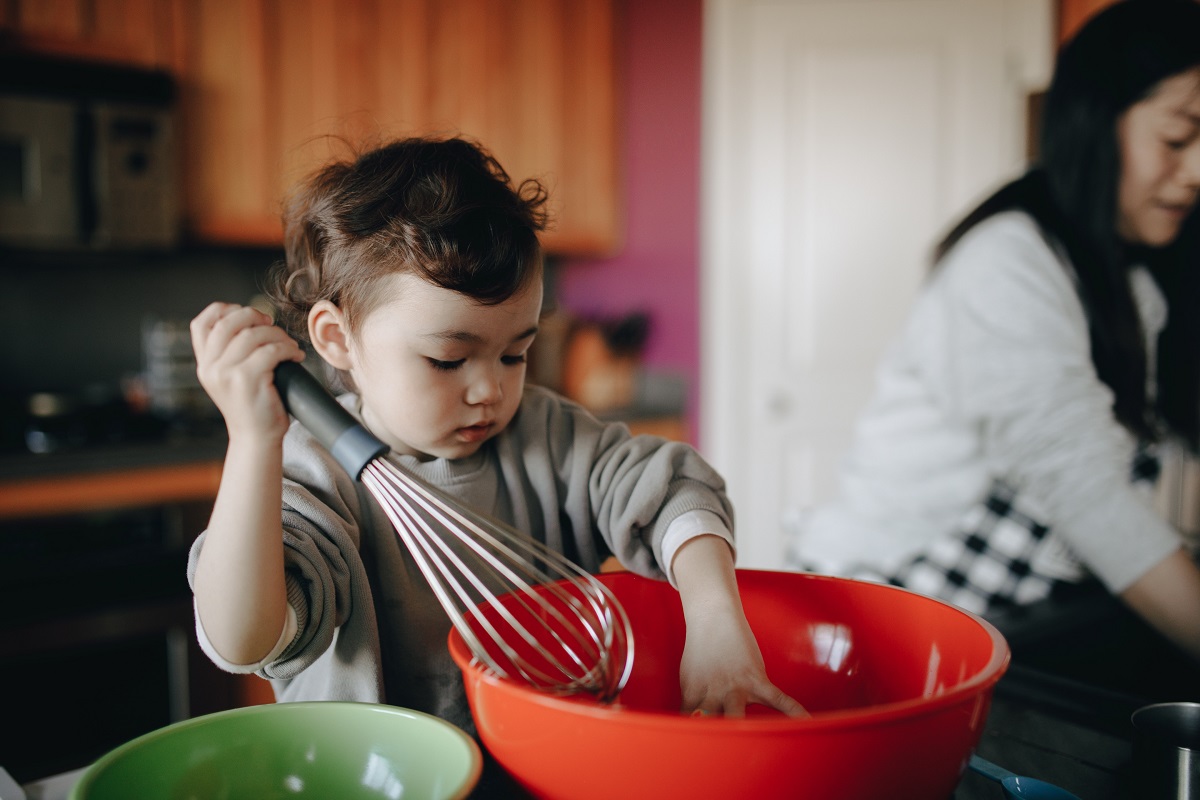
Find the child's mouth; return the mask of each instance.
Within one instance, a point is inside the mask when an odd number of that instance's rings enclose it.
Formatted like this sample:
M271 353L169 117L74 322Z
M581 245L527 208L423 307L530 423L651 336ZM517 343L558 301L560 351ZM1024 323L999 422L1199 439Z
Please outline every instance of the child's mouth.
M482 423L474 425L463 427L457 430L461 439L468 442L476 442L486 438L492 429L493 423Z

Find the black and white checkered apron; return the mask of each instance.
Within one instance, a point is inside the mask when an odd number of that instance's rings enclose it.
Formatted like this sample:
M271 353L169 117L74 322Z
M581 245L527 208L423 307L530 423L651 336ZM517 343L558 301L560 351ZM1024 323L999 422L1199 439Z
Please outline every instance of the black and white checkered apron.
M849 569L844 576L898 585L957 605L975 613L992 612L1044 599L1060 584L1081 582L1089 576L1059 536L1040 520L1045 517L1032 498L1024 497L1001 479L995 481L984 501L970 508L956 532L946 535L888 575L867 567ZM1135 455L1130 474L1132 484L1152 484L1157 481L1161 466L1154 445L1141 445Z

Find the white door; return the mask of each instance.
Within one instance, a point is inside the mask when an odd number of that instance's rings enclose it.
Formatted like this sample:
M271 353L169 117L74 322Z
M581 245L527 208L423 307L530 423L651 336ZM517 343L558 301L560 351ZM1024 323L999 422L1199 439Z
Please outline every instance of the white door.
M789 508L801 508L831 497L855 418L868 397L875 367L927 273L931 249L950 222L1025 164L1026 95L1047 83L1054 49L1051 0L710 0L706 4L702 320L703 397L702 448L726 478L738 515L739 566L777 568L783 564L782 517Z

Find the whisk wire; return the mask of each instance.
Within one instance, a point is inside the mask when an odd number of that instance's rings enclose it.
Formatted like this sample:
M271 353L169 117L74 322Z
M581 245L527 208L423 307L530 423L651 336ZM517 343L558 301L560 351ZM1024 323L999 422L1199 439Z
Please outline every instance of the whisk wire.
M381 478L387 477L384 471L375 469L373 465L364 472L363 482L379 490L386 497L394 499L395 503L382 503L383 508L429 584L454 625L467 641L474 653L488 654L473 627L467 623L463 611L470 613L477 621L497 642L511 660L516 655L479 609L447 567L433 551L432 532L427 530L425 535L421 535L420 525L428 526L402 496L395 496L388 482L381 482ZM497 673L507 677L507 671L488 655L484 660ZM450 594L451 587L458 599Z
M497 674L511 678L510 668L531 684L562 693L588 691L610 700L626 680L632 665L632 644L625 615L605 586L565 557L530 538L509 529L504 538L491 531L500 523L477 521L472 513L449 503L434 487L384 461L368 463L360 479L377 493L388 516L454 624L475 655ZM484 610L484 606L498 614L506 628L539 654L540 667L521 656ZM474 565L470 567L437 528L460 531L454 539L474 554ZM500 651L509 668L504 667L477 635L475 624ZM499 603L485 577L509 589ZM625 665L613 663L613 650L624 650ZM539 622L535 632L512 611L519 610L523 619Z
M433 586L443 605L449 604L454 610L451 616L457 627L465 626L469 636L479 642L463 615L464 610L490 635L509 661L528 679L540 682L559 680L564 676L570 677L571 673L560 664L556 664L561 674L556 676L521 669L517 653L478 606L478 596L470 593L459 579L464 578L481 594L488 591L477 570L467 570L466 565L446 542L436 534L428 522L410 505L408 497L397 495L394 499L398 505L391 510L396 514L392 520L405 544L413 552L419 567ZM528 644L536 647L539 643L535 636L510 613L502 611L505 621ZM507 676L508 672L495 659L487 658L486 663L499 674ZM488 564L487 553L471 542L467 542ZM572 653L573 659L582 667L582 661ZM448 589L458 598L455 603ZM449 565L457 567L459 571L452 570ZM515 575L510 572L509 577L515 579ZM443 518L443 524L450 524Z
M458 580L464 577L479 593L488 590L479 576L479 569L470 570L445 541L434 532L429 523L404 503L410 511L408 532L412 534L423 533L425 537L415 536L418 545L428 552L433 548L439 549L444 560L439 560L437 554L430 553L430 560L442 578L454 591L473 618L486 629L511 664L528 680L539 684L574 680L584 669L583 680L589 680L584 658L596 658L598 643L595 633L587 626L592 642L581 639L571 642L564 640L555 628L544 629L553 637L556 647L546 650L534 634L503 606L497 608L507 625L524 641L532 647L542 647L542 653L554 671L553 675L530 667L519 659L516 652L473 602L474 597ZM497 573L521 587L513 592L532 592L520 583L523 577L510 569L509 565L493 556L482 543L473 540L463 540L486 565L491 576ZM486 537L486 532L475 524L450 511L433 506L420 492L420 487L403 485L407 489L416 489L408 494L436 521L444 525L453 524L446 514L456 517L455 521L468 530ZM567 619L554 608L540 607L542 611L549 611L564 629L575 633L576 629L568 625ZM519 598L522 607L530 614L537 613L525 598ZM573 663L565 664L556 657L561 652ZM502 666L493 662L494 668L502 674L506 673ZM452 571L447 564L453 564L459 571ZM577 646L585 649L582 655L576 650Z

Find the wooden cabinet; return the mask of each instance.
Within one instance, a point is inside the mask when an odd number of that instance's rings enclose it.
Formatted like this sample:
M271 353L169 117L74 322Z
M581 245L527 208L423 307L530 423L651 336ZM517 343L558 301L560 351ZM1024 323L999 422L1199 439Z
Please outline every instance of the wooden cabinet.
M278 216L283 189L280 165L285 146L281 138L278 98L283 67L277 63L278 33L269 30L267 4L258 0L180 0L182 43L179 62L185 230L190 237L202 242L273 245L282 240Z
M22 46L41 52L116 61L154 68L174 68L178 45L177 0L11 0L0 4L0 42L17 40Z
M185 220L188 233L200 242L275 246L281 242L280 208L287 189L330 157L347 155L351 147L411 134L462 134L479 139L517 181L536 176L549 187L554 225L544 238L548 250L562 254L608 254L619 244L619 208L614 9L612 0L13 0L0 4L0 29L32 48L168 68L180 78Z

